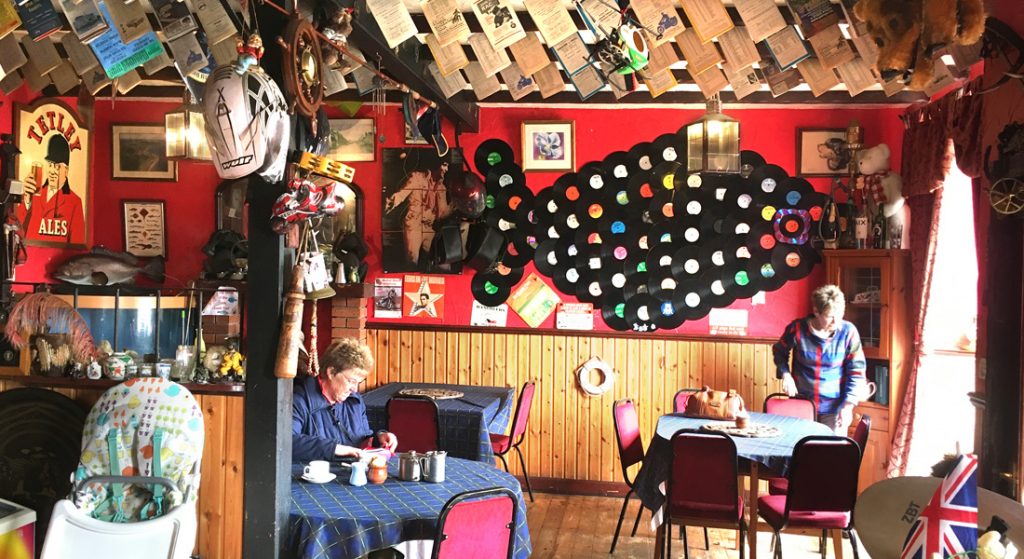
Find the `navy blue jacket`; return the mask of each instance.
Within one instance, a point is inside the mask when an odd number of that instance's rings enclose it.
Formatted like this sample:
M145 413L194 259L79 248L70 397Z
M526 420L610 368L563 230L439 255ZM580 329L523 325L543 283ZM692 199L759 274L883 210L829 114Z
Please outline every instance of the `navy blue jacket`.
M308 377L295 381L293 396L293 441L292 458L293 462L307 462L313 460L329 460L334 456L336 445L340 444L359 448L365 439L374 434L368 423L365 406L361 395L354 392L345 400L331 405L323 395L317 377Z

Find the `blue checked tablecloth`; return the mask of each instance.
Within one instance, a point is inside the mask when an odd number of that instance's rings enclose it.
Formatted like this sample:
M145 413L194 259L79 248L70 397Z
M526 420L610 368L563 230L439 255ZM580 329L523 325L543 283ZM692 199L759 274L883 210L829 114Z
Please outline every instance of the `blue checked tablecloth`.
M751 412L749 422L776 427L781 431L781 436L760 438L734 437L739 458L756 462L765 466L777 475L786 475L795 445L806 435L833 435L832 430L819 423L785 416ZM659 486L668 478L672 455L671 436L680 429L698 429L714 420L684 417L680 414L663 415L659 420L656 434L652 440L634 484L634 488L644 505L651 510L658 510L664 502L664 496Z
M370 426L375 430L387 427L386 405L388 400L403 388L438 388L456 390L465 393L462 398L436 400L439 409L442 447L450 456L492 463L494 458L489 436L490 432L505 434L509 424L515 397L515 388L418 383L390 383L367 392L363 396Z
M393 456L388 465L389 477L384 484L354 487L347 484L349 469L332 465L332 472L339 474L336 480L322 484L313 484L301 480L301 465L294 468L291 490L291 508L287 549L290 556L300 559L357 559L374 550L384 549L408 540L434 538L437 520L444 505L452 496L462 492L500 486L512 489L517 497L517 519L514 558L528 558L532 549L528 530L526 512L519 483L514 477L487 464L449 457L446 462L446 481L442 483L406 482L397 479L398 459Z

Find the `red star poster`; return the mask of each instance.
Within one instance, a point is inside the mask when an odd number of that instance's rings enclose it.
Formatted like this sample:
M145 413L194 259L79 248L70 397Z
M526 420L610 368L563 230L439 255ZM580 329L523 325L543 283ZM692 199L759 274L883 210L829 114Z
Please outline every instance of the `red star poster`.
M403 285L403 314L408 317L416 317L441 320L443 316L444 304L444 277L436 276L405 275Z

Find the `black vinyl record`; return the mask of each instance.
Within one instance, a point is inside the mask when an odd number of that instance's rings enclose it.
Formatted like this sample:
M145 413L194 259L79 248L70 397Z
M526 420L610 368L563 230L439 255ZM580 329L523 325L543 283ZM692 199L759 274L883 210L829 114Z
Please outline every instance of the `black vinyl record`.
M647 232L647 241L649 249L660 243L666 242L670 243L675 242L678 238L681 242L677 221L668 219L661 219L656 221L649 228Z
M776 238L771 224L764 222L759 222L752 226L747 234L745 243L752 258L761 262L766 262L770 261L772 251L778 242Z
M820 255L807 245L798 246L779 243L772 252L771 261L777 274L783 275L787 281L802 279L811 273L815 264L820 261Z
M819 222L823 217L825 208L831 199L827 194L816 192L812 192L802 198L799 207L808 211L811 218L812 222Z
M573 293L579 301L592 303L596 308L600 308L603 295L603 288L600 280L601 270L592 270L580 269L580 279L575 285L575 292Z
M627 234L621 234L619 235L610 235L608 239L603 239L601 246L601 256L605 261L618 263L620 270L631 252L639 250L635 243L635 235Z
M686 146L685 137L675 133L667 133L659 136L652 142L652 154L655 159L656 163L667 162L684 162L686 154Z
M687 320L696 320L706 316L712 307L712 296L709 284L702 281L680 283L675 292L673 302L677 313Z
M699 246L713 237L708 227L707 223L699 218L691 216L684 216L675 220L675 225L676 233L673 237L673 241L680 245L686 244Z
M577 253L573 261L576 267L582 272L586 270L600 271L602 265L603 247L603 243L595 244L584 244L576 243Z
M537 230L545 229L552 224L554 215L558 213L558 205L552 201L552 197L553 191L551 187L545 187L535 194L532 208L528 215L527 220Z
M652 320L657 327L662 330L672 330L677 328L685 322L686 316L680 312L672 300L659 300L659 304L654 309Z
M500 164L492 167L486 176L485 183L488 192L496 196L500 189L513 185L519 185L524 187L527 185L523 171L515 164Z
M558 239L549 239L541 242L535 251L533 260L538 271L542 274L548 277L552 277L557 269L562 266L569 266L569 261L562 262L559 254Z
M767 164L766 161L759 153L749 150L741 150L740 154L741 170L741 176L747 177L754 170Z
M494 211L500 217L512 222L518 227L529 224L529 214L534 205L534 195L529 189L522 185L514 184L500 190L496 197Z
M652 220L673 220L677 214L675 206L676 193L673 191L658 191L651 200L649 206L649 213Z
M722 205L715 199L714 195L710 190L706 190L702 188L685 188L677 191L678 207L676 213L681 216L693 216L697 217L718 212Z
M622 270L621 263L606 263L603 273L599 275L598 279L606 301L609 296L616 295L623 297L626 284L626 277Z
M496 272L490 272L478 273L474 275L471 281L471 291L475 300L486 306L493 307L500 305L506 301L510 295L512 290L513 284L503 280Z
M812 221L808 211L801 209L784 208L777 211L770 225L773 233L778 242L786 244L797 245L807 244L810 238Z
M778 165L768 164L754 169L750 176L750 181L753 186L755 196L763 199L764 196L771 196L781 189L783 182L789 178L788 173Z
M607 198L602 191L597 191L585 190L577 205L577 213L584 228L598 230L604 221L620 217L624 214L624 209L616 205Z
M677 287L678 282L672 273L671 265L654 269L648 272L648 293L660 301L671 301L673 294Z
M566 295L576 296L576 284L580 281L581 273L575 266L559 267L552 277L554 285L558 291Z
M672 258L671 270L677 282L688 281L693 281L699 278L712 268L710 262L697 246L682 246L677 249Z
M807 209L807 197L815 194L813 187L807 180L801 177L790 177L781 183L781 187L777 191L778 197L782 206L792 208Z
M609 177L614 179L625 180L633 173L630 164L629 154L624 151L616 151L608 155L602 162L603 167Z
M650 185L654 193L665 191L671 192L676 190L676 181L675 179L677 171L681 173L685 171L681 166L679 162L671 161L666 161L657 164L651 171Z
M537 243L536 239L533 235L517 229L505 235L507 240L506 245L505 254L501 261L504 265L513 268L525 266L529 262L533 260Z
M751 211L756 208L756 200L757 192L755 192L751 181L740 180L732 183L728 186L721 202L722 211L727 214L737 211Z
M708 237L718 236L722 234L724 230L724 215L719 213L718 208L716 208L712 211L703 213L700 217L700 229L705 232Z
M720 276L721 275L709 274L704 276L701 280L708 288L709 292L707 298L708 304L713 308L725 308L732 304L737 298L727 291Z
M698 248L702 260L710 264L715 273L732 266L736 261L735 251L740 242L742 236L730 235L723 235L701 244Z
M643 142L633 146L628 152L629 167L632 172L645 171L650 171L658 161L654 156L652 143L648 142Z
M577 182L581 191L585 192L591 190L598 191L602 191L608 183L606 172L601 163L596 161L587 163L581 167L577 173Z
M646 257L646 267L648 272L653 272L661 268L667 268L671 274L672 261L675 253L680 246L670 242L663 242L657 244L651 248Z
M605 298L601 310L602 318L607 326L617 331L626 331L630 330L630 326L625 317L625 298L620 294L611 294Z
M653 331L658 328L653 322L655 310L660 303L650 295L641 293L627 298L624 313L626 321L634 331L643 332Z
M760 223L766 223L761 218L757 210L734 210L726 215L722 222L721 231L721 235L745 235L755 226Z
M474 155L474 162L477 170L481 175L486 176L493 167L501 164L514 163L514 157L512 148L504 141L497 139L488 139L481 143L478 147Z
M751 297L761 290L761 276L752 274L747 271L747 261L741 260L735 265L724 269L721 275L722 282L728 292L735 296L736 299L745 299Z
M505 214L501 213L496 210L486 212L484 218L484 222L497 229L506 233L517 228L517 222L510 219ZM522 222L523 224L529 227L524 215Z
M564 213L568 211L574 211L575 206L579 199L581 194L581 190L577 185L577 177L576 173L567 173L557 178L552 187L552 199L559 209L560 213Z
M757 278L762 291L773 291L778 289L788 281L785 275L777 272L770 258L765 260L751 259L747 261L746 269L749 276Z

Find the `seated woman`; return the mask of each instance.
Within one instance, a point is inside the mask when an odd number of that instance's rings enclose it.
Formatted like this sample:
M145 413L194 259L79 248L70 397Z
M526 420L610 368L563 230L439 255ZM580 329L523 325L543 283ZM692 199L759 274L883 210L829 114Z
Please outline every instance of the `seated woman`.
M371 446L386 448L393 452L397 445L397 436L384 430L373 432L369 426L362 397L355 391L373 366L373 358L368 347L355 339L346 338L333 341L320 359L322 369L319 377L306 377L297 380L294 387L293 406L293 439L292 462L304 462L348 456L359 457L363 449Z

